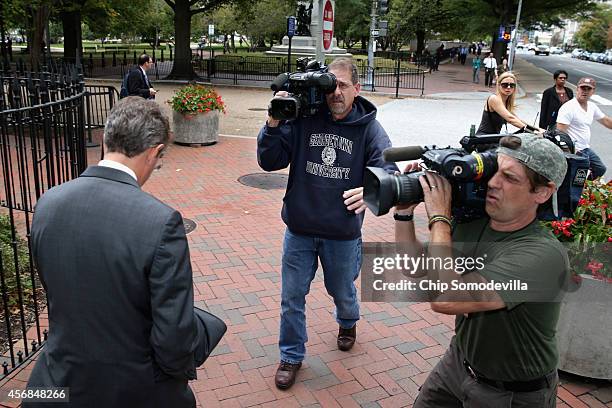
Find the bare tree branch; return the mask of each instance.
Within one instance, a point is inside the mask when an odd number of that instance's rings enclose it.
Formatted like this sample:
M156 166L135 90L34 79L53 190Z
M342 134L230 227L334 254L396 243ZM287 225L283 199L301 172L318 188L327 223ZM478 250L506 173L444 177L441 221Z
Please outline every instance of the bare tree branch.
M174 12L175 10L175 3L171 0L164 0L169 6Z

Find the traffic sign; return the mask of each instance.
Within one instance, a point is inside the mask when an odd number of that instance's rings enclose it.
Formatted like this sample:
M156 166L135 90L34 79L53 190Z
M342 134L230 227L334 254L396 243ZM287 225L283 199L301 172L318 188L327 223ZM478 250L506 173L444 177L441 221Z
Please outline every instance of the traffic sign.
M371 30L371 35L374 36L379 36L380 33L379 30L375 29L376 30Z
M326 0L323 10L323 28L322 32L323 38L323 51L327 52L331 51L332 47L333 32L334 26L334 12L332 3L330 0Z
M212 36L213 34L214 36L215 29L214 24L209 24L208 27L208 34Z
M287 35L288 37L292 37L295 35L296 21L296 17L292 16L289 16L287 19Z

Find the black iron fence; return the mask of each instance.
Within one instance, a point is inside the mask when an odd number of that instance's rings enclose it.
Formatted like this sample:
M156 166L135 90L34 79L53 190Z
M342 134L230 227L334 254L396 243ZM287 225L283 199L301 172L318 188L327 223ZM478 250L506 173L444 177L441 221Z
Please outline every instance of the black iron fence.
M281 55L275 56L222 54L214 55L211 59L207 50L195 50L188 61L178 61L171 52L167 55L163 52L154 53L154 66L149 73L150 78L156 80L165 79L172 71L175 63L191 64L195 73L206 80L213 82L236 84L254 82L270 82L279 74L295 69L295 61L297 57L293 57L289 66L287 56ZM362 83L373 84L372 90L387 88L395 89L396 93L401 89L414 89L424 91L425 82L424 69L432 64L426 57L420 57L410 52L377 52L373 68L368 68L367 61L360 59L356 59ZM135 68L139 52L133 51L113 51L109 53L91 53L84 56L83 63L84 76L92 78L108 78L121 79L131 69ZM15 65L21 64L22 69L27 69L27 64L17 61ZM54 64L63 64L59 58ZM332 62L329 57L326 62Z
M219 55L213 58L202 59L195 55L190 62L196 74L205 79L212 82L223 82L237 84L248 82L270 82L280 74L290 70L287 58L283 56L249 56ZM372 89L388 88L395 89L396 93L401 89L414 89L424 91L425 83L425 71L418 66L408 57L404 58L400 55L394 55L395 59L377 57L374 63L373 76L368 75L370 69L366 60L360 59L355 60L358 67L361 84L367 84L373 77ZM161 79L169 75L176 61L156 62L150 77ZM292 57L291 70L295 70L295 61ZM124 71L132 67L124 67ZM327 63L332 62L329 58Z
M1 379L7 375L36 352L43 345L47 335L41 314L47 305L43 288L38 280L30 253L30 233L31 219L37 199L50 188L77 177L87 167L86 134L96 127L102 127L108 112L116 100L116 91L113 87L85 86L82 73L76 67L64 65L40 72L32 72L4 69L0 70L0 160L2 171L0 183L0 316L0 363L2 367Z

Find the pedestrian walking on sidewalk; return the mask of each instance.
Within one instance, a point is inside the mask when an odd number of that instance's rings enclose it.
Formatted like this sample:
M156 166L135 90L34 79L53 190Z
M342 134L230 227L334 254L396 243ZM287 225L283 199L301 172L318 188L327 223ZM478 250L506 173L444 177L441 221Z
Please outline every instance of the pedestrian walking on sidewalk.
M528 123L521 120L514 114L515 106L514 102L515 100L516 88L519 83L512 72L506 72L500 76L496 86L496 94L492 95L488 97L484 108L480 125L476 133L477 135L486 134L500 134L502 127L508 123L520 129L542 132L545 130L528 125Z
M497 62L495 58L493 53L490 53L489 56L484 59L483 63L485 71L485 86L490 88L492 85L493 79L496 75L497 66Z
M567 133L574 142L576 153L589 159L590 163L591 173L590 178L595 179L604 175L607 169L600 157L590 148L590 144L591 132L590 128L593 118L609 129L612 129L612 117L605 115L598 106L589 100L595 91L596 83L593 78L584 77L579 80L576 98L572 99L561 106L557 119L557 129Z
M568 78L568 73L564 70L556 70L553 75L555 85L545 90L542 96L540 115L539 126L546 129L550 126L556 123L559 110L562 105L573 98L573 91L565 85Z
M287 226L284 237L282 260L281 316L279 342L281 362L276 372L275 383L278 388L287 389L293 385L306 353L307 334L305 312L305 299L320 262L323 270L325 287L336 305L335 315L339 328L336 346L342 351L349 351L356 341L356 324L359 319L359 305L354 282L359 275L362 254L361 231L365 208L362 183L366 166L383 167L391 173L397 170L396 164L384 162L381 152L392 144L376 117L376 106L359 95L360 87L357 67L351 59L341 58L332 61L327 70L336 76L337 88L326 96L326 106L322 106L314 116L283 122L270 116L258 135L257 146L258 163L264 171L276 171L290 166L289 178L282 210L282 218ZM287 96L287 92L278 92L276 97Z
M503 58L502 63L502 64L497 67L496 75L495 78L496 83L497 81L499 76L505 72L510 71L510 67L509 67L507 58Z
M473 78L473 82L478 84L479 82L479 73L481 68L481 64L482 62L480 58L475 56L472 60Z
M460 55L461 64L464 65L465 65L468 52L468 47L465 45L464 44L461 48Z
M153 67L154 63L152 58L146 54L142 54L139 58L138 63L138 67L130 71L127 78L127 90L129 96L139 96L146 99L154 99L157 92L151 84L147 75L147 71Z
M126 97L119 101L110 112L104 130L104 160L86 169L80 177L50 189L37 202L31 230L32 254L49 303L49 334L47 342L37 360L28 382L30 388L68 387L70 402L63 406L100 408L115 407L145 408L158 407L196 407L196 399L187 382L196 378L196 369L210 353L209 330L194 308L193 282L189 251L181 214L141 189L161 162L164 152L172 141L168 121L157 103L137 97ZM23 403L23 408L46 407L43 399Z

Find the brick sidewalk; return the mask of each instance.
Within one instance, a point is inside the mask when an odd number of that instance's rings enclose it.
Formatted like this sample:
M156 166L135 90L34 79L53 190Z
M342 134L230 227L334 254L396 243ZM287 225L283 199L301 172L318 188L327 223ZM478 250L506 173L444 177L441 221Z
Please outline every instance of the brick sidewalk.
M320 272L316 276L307 300L307 321L309 337L306 360L298 376L298 381L288 392L275 389L273 377L278 361L278 331L280 308L280 257L284 225L279 217L284 190L261 190L242 185L236 180L242 175L261 172L256 162L254 138L221 137L217 145L201 148L172 146L165 157L162 169L154 174L145 189L177 209L186 217L197 222L197 228L188 235L192 261L196 304L222 317L228 323L228 332L209 360L198 371L198 380L191 383L200 407L318 407L411 407L420 386L445 350L453 333L454 318L432 312L427 303L362 303L357 343L350 352L339 352L336 347L337 325L332 315L333 303L325 290ZM558 395L558 407L612 407L612 387L609 381L593 381L563 375ZM393 224L391 216L377 218L368 213L364 226L364 241L393 241ZM433 76L439 79L438 89L459 89L462 80L472 68L444 64ZM13 375L1 388L24 388L31 365ZM422 208L416 212L417 229L422 236L426 231L425 218ZM95 163L98 151L90 150L90 163Z

